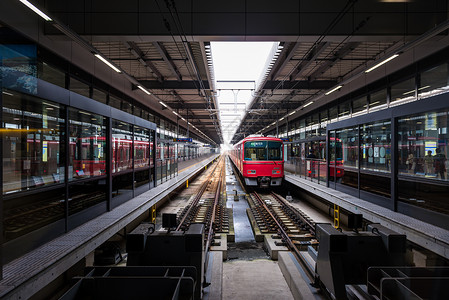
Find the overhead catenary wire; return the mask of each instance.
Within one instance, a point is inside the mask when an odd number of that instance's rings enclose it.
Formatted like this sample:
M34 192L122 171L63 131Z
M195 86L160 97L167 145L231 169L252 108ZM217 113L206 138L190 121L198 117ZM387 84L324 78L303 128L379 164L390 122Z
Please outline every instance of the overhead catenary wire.
M277 90L284 85L287 80L289 80L290 76L300 65L302 61L304 61L317 45L323 41L328 34L338 23L343 17L354 5L358 0L348 0L343 8L338 14L329 24L324 31L296 64L289 73L285 75L272 91L273 92ZM340 42L334 49L338 48L341 44L345 42L348 38L352 36L354 32L360 28L360 24L353 32ZM311 99L315 98L320 92L316 92L308 97L302 102L304 103ZM266 109L270 110L272 109L277 105L274 103ZM259 116L252 124L254 124L260 120ZM290 88L292 89L299 83L297 82ZM240 127L239 127L234 135L238 134ZM328 55L329 55L335 51L331 51ZM245 119L247 115L243 118ZM258 94L258 92L255 93Z

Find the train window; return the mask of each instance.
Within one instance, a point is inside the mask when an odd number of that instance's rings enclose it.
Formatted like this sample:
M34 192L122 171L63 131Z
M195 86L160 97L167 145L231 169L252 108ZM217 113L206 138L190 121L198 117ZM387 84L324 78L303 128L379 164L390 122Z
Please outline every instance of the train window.
M273 141L268 141L268 160L282 160L282 144L281 142Z
M106 120L102 116L70 108L69 113L70 121L69 128L69 180L79 179L89 177L105 175L106 171L105 156L106 158Z
M275 141L253 141L244 143L244 159L247 160L257 161L264 160L282 160L282 143Z
M63 107L57 104L15 91L5 89L2 94L3 100L2 125L3 131L3 193L6 194L64 182L64 142L64 131L65 123Z

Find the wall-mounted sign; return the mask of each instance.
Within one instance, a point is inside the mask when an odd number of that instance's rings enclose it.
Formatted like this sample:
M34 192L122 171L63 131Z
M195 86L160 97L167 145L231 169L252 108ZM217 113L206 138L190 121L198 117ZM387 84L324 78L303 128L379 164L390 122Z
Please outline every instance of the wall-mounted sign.
M282 141L286 142L290 142L293 140L290 138L283 137L279 139L283 140Z
M173 141L176 142L192 142L192 138L174 138Z

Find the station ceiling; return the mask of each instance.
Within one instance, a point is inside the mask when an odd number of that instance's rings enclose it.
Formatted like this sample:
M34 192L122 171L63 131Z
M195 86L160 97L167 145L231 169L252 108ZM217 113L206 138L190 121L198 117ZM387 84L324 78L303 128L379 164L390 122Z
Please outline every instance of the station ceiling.
M286 1L252 0L212 1L208 0L150 1L137 0L119 1L98 0L72 1L49 0L41 2L47 11L89 43L110 61L148 90L157 99L168 106L167 110L175 110L183 120L187 120L218 144L223 142L217 103L210 41L276 41L280 44L266 65L266 75L253 92L253 99L245 109L246 114L232 140L236 142L245 136L258 131L293 111L297 111L296 116L301 114L300 109L310 100L328 91L353 73L372 64L385 54L418 37L430 29L447 20L448 12L448 2L440 0L389 1L367 0L359 1L327 0L303 1L292 0ZM61 31L47 23L45 30L47 35L60 35Z

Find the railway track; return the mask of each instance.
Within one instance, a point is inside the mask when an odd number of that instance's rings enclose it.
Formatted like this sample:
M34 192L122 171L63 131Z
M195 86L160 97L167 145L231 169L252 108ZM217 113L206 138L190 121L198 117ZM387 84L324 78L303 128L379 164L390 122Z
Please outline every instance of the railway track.
M225 201L221 197L224 184L225 161L222 156L220 159L209 172L207 179L200 185L195 193L195 195L188 205L183 208L177 215L178 225L176 229L184 231L193 223L201 223L205 224L205 248L207 252L213 243L215 234L222 233L230 233L230 227L229 215Z
M307 251L308 246L316 246L318 243L315 237L315 222L304 213L288 204L288 202L274 192L262 193L252 191L249 195L248 201L250 205L250 210L256 222L261 234L267 234L282 240L275 244L279 246L286 246L294 255L299 262L307 266L303 253ZM306 268L309 272L310 279L314 276L313 272L310 268Z

